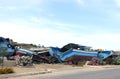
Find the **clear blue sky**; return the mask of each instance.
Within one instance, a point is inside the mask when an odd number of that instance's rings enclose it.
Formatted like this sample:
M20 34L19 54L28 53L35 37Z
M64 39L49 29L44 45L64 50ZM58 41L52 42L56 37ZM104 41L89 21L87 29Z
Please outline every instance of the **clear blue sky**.
M0 36L4 37L8 37L14 39L14 41L20 42L29 43L39 44L47 46L56 46L60 47L68 43L75 43L90 46L94 48L111 49L116 50L120 50L120 0L0 0Z

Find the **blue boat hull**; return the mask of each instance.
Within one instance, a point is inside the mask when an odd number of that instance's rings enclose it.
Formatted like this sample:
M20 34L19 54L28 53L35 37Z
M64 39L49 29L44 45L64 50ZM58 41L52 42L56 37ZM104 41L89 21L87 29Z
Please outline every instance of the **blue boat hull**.
M60 52L60 49L59 48L51 47L49 51L50 55L53 57L57 58L60 63L61 61L61 63L67 59L74 56L85 57L92 57L90 58L95 57L96 57L101 60L103 60L107 58L113 54L112 51L102 51L101 53L95 52L83 51L81 50L71 49L65 52Z

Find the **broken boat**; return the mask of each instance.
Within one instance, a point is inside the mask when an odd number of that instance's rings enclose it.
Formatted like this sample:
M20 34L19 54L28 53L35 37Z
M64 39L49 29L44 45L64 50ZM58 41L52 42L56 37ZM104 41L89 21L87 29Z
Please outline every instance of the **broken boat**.
M87 61L85 60L89 61L93 59L91 58L97 58L99 60L104 60L112 55L114 53L111 51L91 51L90 49L91 47L80 45L72 43L65 45L64 47L60 49L61 48L55 47L51 47L49 50L49 52L50 56L56 58L60 63L64 62L68 62L77 63L80 61Z

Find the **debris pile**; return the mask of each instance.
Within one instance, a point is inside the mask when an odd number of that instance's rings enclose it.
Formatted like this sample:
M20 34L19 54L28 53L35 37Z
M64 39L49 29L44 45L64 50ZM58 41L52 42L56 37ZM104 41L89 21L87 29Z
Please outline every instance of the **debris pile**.
M48 50L40 51L37 50L36 52L34 49L34 52L29 50L20 48L16 48L16 47L11 45L5 38L1 37L0 38L0 47L5 47L9 50L6 51L10 53L9 54L7 57L8 58L12 56L14 56L19 55L20 57L25 56L30 56L33 63L60 63L75 64L79 64L79 62L87 61L91 61L90 64L94 65L98 65L100 61L107 60L109 59L109 61L114 57L112 56L116 56L113 53L113 51L96 51L92 50L91 52L90 48L92 47L80 45L78 44L70 43L66 45L61 48L55 47L50 47ZM23 64L22 60L21 63Z

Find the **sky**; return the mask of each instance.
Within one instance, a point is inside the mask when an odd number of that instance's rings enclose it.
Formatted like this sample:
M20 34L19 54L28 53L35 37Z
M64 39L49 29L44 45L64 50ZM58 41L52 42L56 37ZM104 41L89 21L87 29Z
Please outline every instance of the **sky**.
M120 0L0 0L0 35L1 37L10 38L17 42L24 43L30 43L38 45L38 44L46 46L61 47L69 43L74 43L82 45L90 46L96 49L102 48L100 49L115 50L120 50Z

